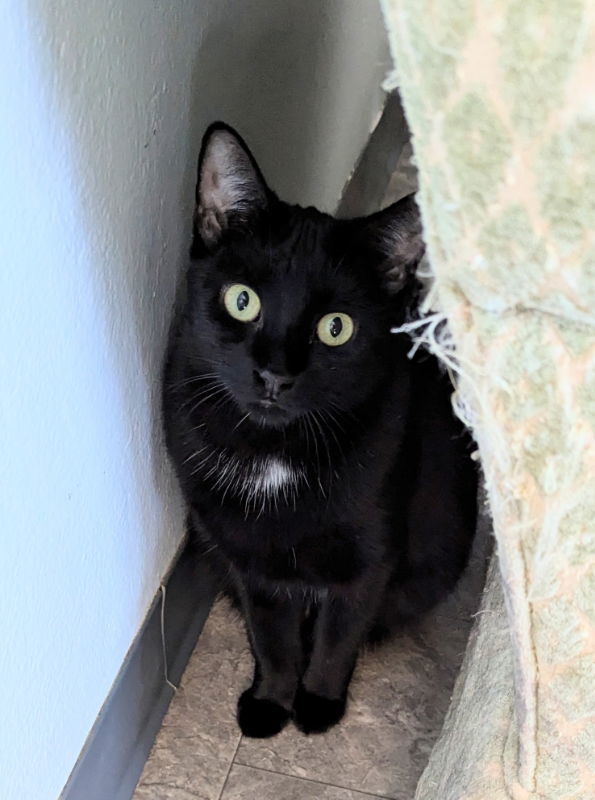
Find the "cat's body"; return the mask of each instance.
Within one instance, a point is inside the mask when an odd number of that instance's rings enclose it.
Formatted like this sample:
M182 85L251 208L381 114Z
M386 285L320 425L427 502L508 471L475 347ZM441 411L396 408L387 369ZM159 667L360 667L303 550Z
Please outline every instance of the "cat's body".
M410 198L367 220L339 222L314 210L283 205L267 188L246 147L232 130L220 125L207 131L200 160L197 223L186 305L172 335L164 387L164 412L168 446L189 505L192 524L222 581L243 609L256 663L254 684L240 699L239 722L247 735L267 736L277 732L292 714L303 731L322 731L343 715L348 684L361 642L390 628L394 621L426 610L452 589L465 564L474 527L476 480L467 438L450 410L451 386L428 355L407 359L408 341L389 332L402 316L412 269L422 252L418 214ZM250 320L250 303L258 313Z

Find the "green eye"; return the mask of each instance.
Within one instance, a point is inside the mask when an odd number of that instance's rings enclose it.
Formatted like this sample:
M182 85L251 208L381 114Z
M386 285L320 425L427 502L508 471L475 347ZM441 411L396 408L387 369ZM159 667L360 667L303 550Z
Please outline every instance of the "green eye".
M339 346L344 344L350 340L354 333L355 327L353 319L349 315L342 313L330 313L322 317L317 326L317 334L320 340L325 344L329 346Z
M232 284L223 292L223 302L226 309L230 316L239 321L246 322L252 322L257 318L261 310L261 304L260 299L254 290L243 284Z

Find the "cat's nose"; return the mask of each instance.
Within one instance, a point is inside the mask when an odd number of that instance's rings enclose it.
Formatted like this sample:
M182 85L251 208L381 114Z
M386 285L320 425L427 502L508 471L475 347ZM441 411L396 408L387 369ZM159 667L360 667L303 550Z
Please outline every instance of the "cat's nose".
M279 375L274 373L267 369L254 370L254 379L256 387L260 389L263 393L265 398L271 400L277 400L281 393L290 389L294 385L294 380L285 375Z

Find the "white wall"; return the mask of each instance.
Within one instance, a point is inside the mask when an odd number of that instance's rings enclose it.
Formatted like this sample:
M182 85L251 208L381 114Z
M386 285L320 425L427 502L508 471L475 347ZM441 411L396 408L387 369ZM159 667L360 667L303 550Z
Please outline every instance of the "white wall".
M4 800L56 800L183 535L181 504L162 452L157 408L159 374L175 284L188 242L195 163L200 133L211 119L221 117L238 126L252 144L274 186L291 199L333 207L379 107L385 63L384 34L375 0L227 0L84 0L4 0L0 31L0 562L3 571L0 610L0 797Z

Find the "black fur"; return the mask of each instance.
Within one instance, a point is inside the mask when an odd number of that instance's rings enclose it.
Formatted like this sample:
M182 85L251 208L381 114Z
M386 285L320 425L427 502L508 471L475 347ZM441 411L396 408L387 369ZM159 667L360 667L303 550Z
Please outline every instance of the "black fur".
M476 470L469 456L469 439L450 409L451 384L427 354L408 360L409 341L389 331L401 321L414 284L412 273L423 252L419 214L411 197L369 218L341 222L317 211L284 204L270 191L243 141L229 127L217 123L206 132L200 158L194 238L185 307L172 332L164 383L164 413L167 444L190 509L191 522L227 589L242 607L255 659L254 682L239 701L238 721L246 736L268 736L277 733L292 715L303 732L321 732L341 719L358 650L366 638L380 638L398 622L427 610L452 589L464 567L475 525ZM258 293L263 308L253 323L236 322L222 306L222 291L231 283L246 284ZM259 473L273 458L300 474L298 481L267 496L245 489L241 478ZM318 319L328 312L347 312L356 322L356 334L340 347L325 346L315 335ZM263 406L267 391L262 375L274 373L277 390Z

